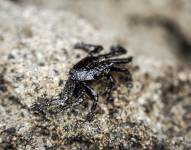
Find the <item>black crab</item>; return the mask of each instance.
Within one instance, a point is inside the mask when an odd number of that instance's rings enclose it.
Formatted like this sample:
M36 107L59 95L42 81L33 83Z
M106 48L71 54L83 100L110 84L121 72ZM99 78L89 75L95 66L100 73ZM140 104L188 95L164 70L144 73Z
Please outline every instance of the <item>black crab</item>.
M127 83L131 83L129 84L132 85L132 76L128 68L118 66L122 64L127 64L132 61L132 57L122 58L112 58L121 55L128 53L126 49L118 45L114 46L111 46L109 53L103 54L99 54L103 49L102 45L97 45L81 43L77 43L74 47L76 49L80 49L88 52L88 56L87 56L81 60L70 69L69 73L69 77L65 85L64 89L61 93L59 99L54 99L44 102L41 101L34 104L32 108L35 110L41 111L47 107L58 106L64 109L80 105L84 100L86 93L93 101L93 105L92 103L91 109L87 117L87 120L91 120L95 112L98 102L98 96L96 92L90 87L90 83L94 82L103 78L106 78L108 83L109 83L106 89L105 93L108 97L107 96L108 101L112 101L112 92L115 86L115 81L112 75L112 72L118 72L125 73ZM74 97L75 101L71 100Z

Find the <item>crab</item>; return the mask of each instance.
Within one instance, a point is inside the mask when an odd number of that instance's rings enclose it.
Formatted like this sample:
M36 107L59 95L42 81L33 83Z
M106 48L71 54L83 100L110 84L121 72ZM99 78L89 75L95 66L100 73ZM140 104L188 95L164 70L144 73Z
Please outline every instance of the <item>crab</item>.
M120 65L124 64L128 64L132 61L132 57L122 58L112 58L114 57L122 55L127 53L127 50L121 46L117 45L111 47L109 52L105 54L99 54L103 49L102 45L97 45L81 43L76 43L73 49L80 49L89 52L87 56L81 60L70 69L69 74L68 80L66 82L64 89L60 94L60 98L44 102L39 102L33 105L33 110L41 110L47 108L47 107L58 106L64 109L80 105L84 100L86 93L93 101L90 111L87 116L87 120L92 120L98 103L99 98L97 93L90 87L91 83L105 78L108 84L104 94L108 95L107 100L112 102L112 92L115 86L115 82L114 78L112 74L114 72L120 72L125 74L126 80L128 83L132 83L132 76L128 68L125 68Z

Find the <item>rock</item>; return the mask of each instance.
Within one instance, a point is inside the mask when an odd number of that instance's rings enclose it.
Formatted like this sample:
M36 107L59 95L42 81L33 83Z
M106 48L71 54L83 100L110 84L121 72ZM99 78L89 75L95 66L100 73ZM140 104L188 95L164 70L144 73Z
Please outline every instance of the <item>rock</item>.
M63 89L69 69L80 59L84 57L85 53L72 48L76 42L83 41L89 43L108 45L107 35L95 28L85 20L73 13L62 10L54 10L46 8L38 8L34 6L20 6L4 0L0 2L0 60L0 149L89 149L187 149L191 148L190 119L190 104L191 92L190 94L191 81L190 70L183 66L178 67L163 61L158 61L137 55L135 55L134 63L129 65L134 78L134 87L129 93L127 87L123 86L119 79L118 87L113 94L115 98L113 105L107 103L102 95L98 106L93 122L86 122L85 118L88 112L91 101L88 97L84 104L78 106L55 114L36 115L31 109L32 104L39 100L43 101L46 98L56 98ZM94 88L100 92L98 84Z

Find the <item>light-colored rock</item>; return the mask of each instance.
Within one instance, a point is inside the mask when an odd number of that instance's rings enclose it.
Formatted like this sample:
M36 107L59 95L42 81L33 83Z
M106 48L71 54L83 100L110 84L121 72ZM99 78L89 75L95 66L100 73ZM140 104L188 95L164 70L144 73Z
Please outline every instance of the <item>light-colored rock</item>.
M83 104L73 109L66 110L57 114L35 115L30 109L31 105L38 100L43 100L43 98L56 98L63 88L64 84L58 84L63 80L67 80L69 70L77 61L85 56L84 52L73 49L73 45L77 42L82 41L89 43L94 43L103 44L106 48L111 43L110 39L114 40L107 31L97 29L91 24L85 20L71 12L63 10L50 9L44 7L40 8L31 5L21 6L4 0L0 2L0 75L0 148L5 149L9 148L22 149L57 149L62 148L69 149L102 149L111 148L116 149L124 147L131 149L188 149L191 147L190 140L191 136L190 131L190 89L191 85L190 70L183 66L177 66L170 61L162 61L154 59L150 57L140 56L136 52L132 52L134 47L130 45L130 52L135 58L133 64L128 65L134 77L134 87L129 94L127 88L119 82L117 90L112 94L115 98L113 105L107 103L104 97L100 96L99 106L92 122L85 122L84 120L90 109ZM141 40L136 37L127 37L131 40ZM86 103L90 105L91 101L87 96ZM99 93L103 86L99 90L99 85L95 86Z

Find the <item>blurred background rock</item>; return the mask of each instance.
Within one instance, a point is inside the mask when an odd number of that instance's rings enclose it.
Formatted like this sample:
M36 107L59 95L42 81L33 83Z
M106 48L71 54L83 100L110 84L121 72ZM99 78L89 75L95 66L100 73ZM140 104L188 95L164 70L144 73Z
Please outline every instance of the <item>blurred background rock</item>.
M75 13L85 18L101 31L108 36L108 38L111 43L115 42L122 43L126 45L140 55L142 54L149 57L153 57L157 59L169 60L172 62L182 62L182 61L186 64L190 64L191 60L191 26L190 28L191 20L191 0L140 0L96 0L98 1L90 0L24 0L10 0L21 5L34 5L38 7L43 7L43 8L67 10Z

